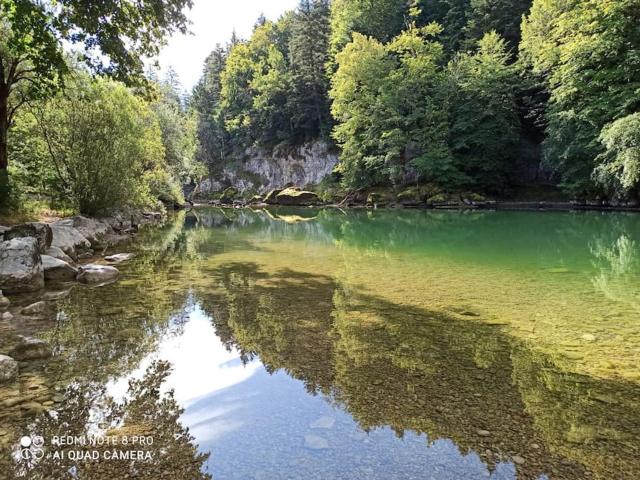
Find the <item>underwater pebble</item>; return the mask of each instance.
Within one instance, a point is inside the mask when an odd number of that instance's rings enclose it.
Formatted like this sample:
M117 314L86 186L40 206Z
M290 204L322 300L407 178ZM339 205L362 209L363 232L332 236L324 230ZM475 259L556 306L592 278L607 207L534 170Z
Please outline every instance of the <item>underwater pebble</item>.
M525 463L525 459L523 457L516 455L515 454L512 458L512 459L515 463L519 465L523 465Z
M475 432L480 436L488 436L492 433L490 431L481 429L479 429Z
M312 423L311 423L310 427L313 428L329 429L330 428L335 424L335 419L331 417L327 416L323 416L317 420Z

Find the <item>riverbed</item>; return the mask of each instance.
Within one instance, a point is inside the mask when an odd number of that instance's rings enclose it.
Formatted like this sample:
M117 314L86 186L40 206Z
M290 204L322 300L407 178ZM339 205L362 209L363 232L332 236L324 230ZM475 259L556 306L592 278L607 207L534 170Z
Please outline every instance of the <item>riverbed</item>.
M100 287L54 285L48 318L0 323L0 351L9 350L20 335L38 336L53 345L53 358L21 363L19 381L0 386L0 469L10 478L68 478L70 469L82 478L112 478L146 462L147 478L196 478L202 472L219 480L234 479L634 479L640 476L640 216L632 213L357 210L276 208L262 211L206 208L171 215L162 226L145 228L134 240L109 253L132 252L136 257L120 265L120 281ZM52 436L62 434L146 438L146 444L124 450L150 452L151 458L104 460L106 446L100 446L99 459L53 458ZM43 459L20 460L17 441L24 434L44 436ZM32 295L11 299L28 305Z

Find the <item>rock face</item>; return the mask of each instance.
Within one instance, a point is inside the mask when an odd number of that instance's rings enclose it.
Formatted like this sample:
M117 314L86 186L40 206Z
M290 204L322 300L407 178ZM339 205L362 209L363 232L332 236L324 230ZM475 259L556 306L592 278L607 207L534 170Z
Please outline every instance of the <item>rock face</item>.
M39 252L39 244L37 239L33 237L27 237L23 238L16 238L6 241L0 242L0 288L7 293L30 292L40 290L44 285L44 272Z
M52 246L58 248L72 258L76 258L80 254L87 252L91 249L91 244L77 229L62 222L67 222L64 219L63 221L52 224L51 227L53 235Z
M277 194L275 203L281 205L288 205L303 206L312 205L320 203L320 200L315 193L296 189L294 188L287 188Z
M10 352L11 357L19 361L28 360L42 359L50 357L52 354L50 346L43 340L31 337L23 337L16 347Z
M49 256L66 262L68 263L72 263L74 261L58 247L54 247L52 246L47 249L44 253Z
M246 154L247 158L242 162L240 167L224 167L222 174L214 179L206 179L198 186L198 190L195 195L205 195L224 190L225 186L234 186L238 191L255 190L264 193L287 184L301 185L318 184L323 178L331 173L338 161L338 157L325 142L316 141L299 147L277 150L270 152L257 148L247 149Z
M18 365L16 361L12 358L6 355L0 354L0 383L8 381L13 379L17 376L18 370Z
M80 283L89 284L102 284L114 281L118 278L119 272L115 267L95 264L91 264L80 267L76 278Z
M77 269L65 261L46 255L41 256L44 272L44 278L48 281L70 281L75 279L77 273Z
M49 225L45 223L34 222L30 223L27 223L15 226L5 231L2 235L4 240L10 240L16 238L32 237L37 239L39 251L42 253L46 251L50 246L52 241L52 231Z

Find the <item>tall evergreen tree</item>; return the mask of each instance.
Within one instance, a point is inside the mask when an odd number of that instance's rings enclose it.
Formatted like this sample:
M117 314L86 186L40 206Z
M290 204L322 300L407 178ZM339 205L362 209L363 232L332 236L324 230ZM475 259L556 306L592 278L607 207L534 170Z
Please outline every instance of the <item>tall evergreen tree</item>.
M327 93L329 87L325 69L328 58L329 26L329 0L302 0L292 20L289 47L290 62L292 71L293 89L289 95L289 108L291 112L296 136L301 140L308 140L328 133L330 118L329 105Z

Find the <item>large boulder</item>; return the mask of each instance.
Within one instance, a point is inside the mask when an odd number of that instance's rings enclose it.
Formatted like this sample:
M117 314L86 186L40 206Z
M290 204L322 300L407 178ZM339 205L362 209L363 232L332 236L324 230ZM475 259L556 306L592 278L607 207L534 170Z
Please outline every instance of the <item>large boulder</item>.
M73 263L73 259L66 254L58 247L51 246L44 253L44 254L57 259L64 261L68 263Z
M21 340L10 353L10 356L19 361L41 359L47 358L51 356L52 352L49 344L44 341L43 340L31 337L22 337Z
M103 265L89 264L80 267L78 271L77 279L80 283L89 284L105 284L116 280L119 276L119 272L115 267Z
M276 203L282 205L306 206L320 203L320 199L315 193L307 191L300 190L293 188L285 188L283 191L276 195Z
M60 225L75 228L84 238L90 242L91 246L99 245L101 241L107 234L111 232L111 225L105 221L102 221L82 216L76 216L58 221L53 225Z
M77 269L66 261L55 258L48 255L43 255L41 256L44 272L44 278L48 281L69 281L74 280L77 274Z
M0 289L8 293L32 292L44 288L44 272L39 251L39 247L38 240L33 237L25 237L23 238L16 238L6 241L0 242Z
M53 235L52 246L60 249L74 260L80 254L91 251L91 244L77 229L67 224L56 222L51 227Z
M46 249L50 247L52 240L52 231L49 224L37 222L32 222L14 226L2 233L2 238L5 240L10 240L15 238L32 237L37 239L39 250L42 254Z
M12 358L6 355L0 354L0 383L8 381L13 379L17 376L18 370L18 365L16 361Z

